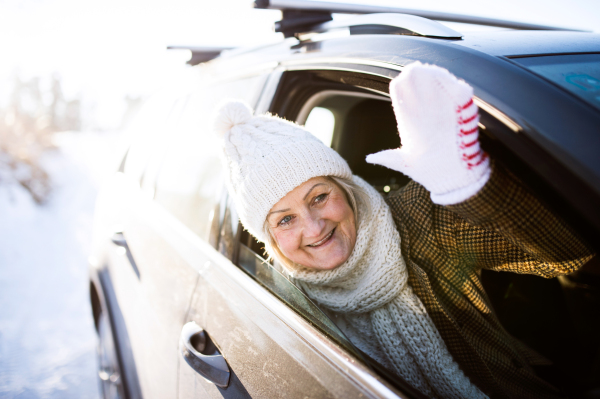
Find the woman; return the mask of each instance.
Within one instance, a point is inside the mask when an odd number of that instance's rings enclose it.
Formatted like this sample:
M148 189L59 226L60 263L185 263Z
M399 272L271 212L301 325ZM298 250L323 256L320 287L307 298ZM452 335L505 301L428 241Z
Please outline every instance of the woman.
M310 297L335 316L340 325L357 346L428 396L442 398L524 397L557 397L559 392L535 374L530 364L545 361L507 334L493 313L478 276L479 269L505 270L551 277L572 272L593 256L574 234L499 167L493 167L487 155L479 149L477 108L472 102L472 88L441 68L416 63L409 66L389 86L403 147L370 155L367 160L402 172L415 180L385 200L370 186L352 173L344 160L301 127L271 116L252 117L250 108L234 101L222 107L215 127L223 136L230 189L243 226L260 241L264 242L270 255L278 260Z

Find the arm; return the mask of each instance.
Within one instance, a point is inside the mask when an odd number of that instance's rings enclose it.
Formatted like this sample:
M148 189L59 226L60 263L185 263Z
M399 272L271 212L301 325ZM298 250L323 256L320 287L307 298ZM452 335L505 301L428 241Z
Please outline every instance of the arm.
M574 271L592 257L592 253L567 225L546 208L513 177L499 167L492 169L488 155L480 149L478 139L478 110L472 100L473 92L471 87L442 68L415 63L408 66L390 85L390 93L402 141L402 147L369 155L366 161L379 164L404 173L427 189L434 204L441 205L459 215L451 229L455 235L457 248L472 267L528 273L549 277Z
M564 221L546 207L513 176L500 167L496 165L487 184L472 197L460 203L446 206L450 210L459 215L464 221L456 228L459 233L458 241L462 244L464 252L474 255L479 260L475 266L498 271L509 271L527 274L533 274L548 278L570 273L577 270L594 256L593 252ZM485 240L478 240L484 230L493 233Z

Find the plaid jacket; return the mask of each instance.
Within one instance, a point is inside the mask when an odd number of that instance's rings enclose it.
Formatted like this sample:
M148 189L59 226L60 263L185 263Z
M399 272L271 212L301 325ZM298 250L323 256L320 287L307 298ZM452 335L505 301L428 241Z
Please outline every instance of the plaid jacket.
M478 194L464 202L450 206L440 206L431 202L429 191L414 181L386 198L401 236L402 252L409 271L409 281L413 289L424 304L453 356L470 379L491 398L548 398L561 396L558 390L537 376L531 366L536 363L536 356L506 332L495 315L479 277L479 269L533 274L548 278L573 272L593 257L593 253L578 239L574 232L547 209L514 178L501 168L495 167L489 181Z

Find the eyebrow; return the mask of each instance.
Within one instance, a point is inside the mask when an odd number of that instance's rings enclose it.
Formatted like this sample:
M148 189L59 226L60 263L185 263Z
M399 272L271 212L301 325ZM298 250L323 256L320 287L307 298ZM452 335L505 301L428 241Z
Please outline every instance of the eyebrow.
M269 212L266 218L267 220L272 214L276 213L280 213L285 212L292 210L289 208L285 209ZM306 194L303 199L303 200L307 200L306 199L315 187L322 185L327 185L324 183L318 183L314 185L313 185L309 191Z
M280 213L290 211L290 208L288 208L286 209L273 211L268 214L266 218L267 220L270 216L271 215L275 213Z
M306 199L312 191L312 190L318 186L323 185L327 185L324 183L318 183L313 186L312 187L306 194L303 199L303 200L307 200Z

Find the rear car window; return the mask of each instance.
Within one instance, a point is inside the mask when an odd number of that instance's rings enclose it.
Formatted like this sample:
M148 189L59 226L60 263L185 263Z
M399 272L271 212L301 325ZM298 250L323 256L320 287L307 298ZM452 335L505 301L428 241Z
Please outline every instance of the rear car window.
M265 259L264 245L260 243L244 229L239 220L232 198L228 197L227 205L222 222L217 249L234 263L287 305L351 354L359 359L363 359L362 355L330 318L289 279L283 272L283 268L276 261L272 262Z
M570 55L559 55L517 58L513 60L526 67L533 72L549 80L600 110L600 54L572 54Z
M318 93L308 100L297 121L327 145L337 151L348 163L354 174L359 175L381 192L388 193L398 189L408 182L408 178L399 172L393 171L378 165L368 164L365 160L366 155L388 148L398 147L400 143L397 132L397 124L388 98L381 96L368 95L330 90ZM373 134L364 134L369 131Z
M159 149L156 154L160 167L155 183L156 189L154 199L201 238L208 240L215 215L215 208L219 200L224 179L219 153L219 140L212 132L212 119L215 109L222 100L229 98L237 98L254 104L267 75L258 75L252 77L220 83L197 90L186 99L185 107L177 121L169 125L166 139L162 142L166 149Z

